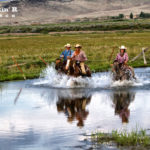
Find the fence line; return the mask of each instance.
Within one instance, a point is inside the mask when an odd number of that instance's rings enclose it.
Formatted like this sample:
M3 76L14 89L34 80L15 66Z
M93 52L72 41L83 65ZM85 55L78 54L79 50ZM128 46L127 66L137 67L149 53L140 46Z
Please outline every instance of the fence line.
M132 62L139 58L142 54L144 59L144 64L146 61L145 54L149 49L150 47L146 48L142 48L142 52L132 59L130 62Z
M129 62L133 62L139 58L139 57L143 55L144 64L147 65L147 63L145 54L150 48L150 47L146 48L142 48L142 52L141 52L136 56L129 61ZM116 47L113 47L113 50L109 58L108 59L98 60L87 60L87 62L108 62L112 61L110 60L112 57L114 50ZM30 63L35 63L38 61L31 61L27 63L22 63L18 64L20 63L17 64L18 66L22 66L26 65ZM42 58L43 56L41 57L39 55L39 60L41 60L41 62L45 63L47 66L48 63ZM4 67L11 68L12 68L16 67L16 64L14 64L12 65L6 66ZM51 59L48 61L52 62L55 62L55 59ZM7 57L10 58L11 60L11 57ZM1 64L0 66L2 67ZM44 54L44 58L45 56Z

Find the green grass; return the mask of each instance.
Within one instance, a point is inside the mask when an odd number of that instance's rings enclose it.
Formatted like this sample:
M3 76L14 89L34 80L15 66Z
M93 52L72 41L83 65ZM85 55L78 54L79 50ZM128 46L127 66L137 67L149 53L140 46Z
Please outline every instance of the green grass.
M91 138L93 142L102 144L103 143L109 142L113 142L117 144L119 146L143 146L145 147L150 146L150 136L146 134L146 130L141 129L140 131L136 130L132 130L131 132L123 131L119 131L115 130L110 134L108 134L100 132L95 133L93 134L92 132Z
M45 34L30 36L32 35L12 36L0 36L0 81L23 79L21 74L19 70L15 67L9 68L7 67L15 64L10 57L14 56L19 64L24 63L26 65L20 66L23 71L28 78L35 78L39 76L41 71L46 67L44 63L39 59L39 56L43 57L45 61L49 63L49 64L59 57L60 53L64 50L64 45L67 43L71 43L73 46L73 50L76 43L80 43L83 47L83 49L88 57L88 61L86 62L93 72L96 71L104 71L109 69L109 67L119 50L120 49L116 48L110 61L109 62L110 55L114 46L118 47L121 45L125 45L128 49L127 51L129 55L130 59L134 57L141 52L142 47L146 47L150 46L150 32L130 32L125 31L123 32L91 33L73 34L57 34L51 35ZM142 55L138 60L130 64L131 66L136 67L144 67ZM148 65L146 66L150 66L150 50L146 54Z
M108 20L102 20L88 21L70 22L54 24L41 24L25 25L7 26L2 26L0 27L0 31L1 35L3 33L43 33L45 34L50 32L54 32L73 31L104 31L123 30L137 30L150 29L150 19L128 19L130 20L122 19L116 20L110 19L106 19Z

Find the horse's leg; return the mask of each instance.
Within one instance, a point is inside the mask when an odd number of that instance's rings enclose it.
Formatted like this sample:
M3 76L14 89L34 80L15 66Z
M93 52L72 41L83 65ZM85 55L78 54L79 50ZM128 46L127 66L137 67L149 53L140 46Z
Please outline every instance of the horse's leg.
M121 77L121 81L128 80L128 78L126 74L125 74Z
M87 77L91 77L91 71L89 70L88 69L86 73Z
M120 70L118 62L114 62L112 69L113 75L113 80L117 81L120 80Z
M136 79L134 70L130 65L129 68L132 74L132 78Z
M73 74L71 74L75 77L77 77L77 72L76 65L75 61L72 62Z
M74 62L70 59L69 69L68 70L68 74L72 76L74 75Z
M78 67L76 66L75 65L74 72L74 76L77 77L80 75L80 72Z
M89 77L91 77L91 72L88 66L86 65L85 64L86 75Z

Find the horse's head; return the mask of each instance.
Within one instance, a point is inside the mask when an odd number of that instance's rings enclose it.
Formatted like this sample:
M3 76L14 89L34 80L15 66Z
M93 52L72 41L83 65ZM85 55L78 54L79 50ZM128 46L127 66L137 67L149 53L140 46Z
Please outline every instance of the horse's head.
M73 62L72 58L67 59L69 60L69 67L72 67L73 66Z
M113 66L113 70L117 73L119 73L120 69L119 64L117 61L114 61Z
M61 59L59 58L57 58L55 62L57 66L61 61Z
M70 75L74 75L74 61L70 58L66 60L68 61L67 62L66 67L67 67L69 71L66 72Z
M55 62L56 63L55 68L57 70L61 69L63 64L60 58L57 58Z

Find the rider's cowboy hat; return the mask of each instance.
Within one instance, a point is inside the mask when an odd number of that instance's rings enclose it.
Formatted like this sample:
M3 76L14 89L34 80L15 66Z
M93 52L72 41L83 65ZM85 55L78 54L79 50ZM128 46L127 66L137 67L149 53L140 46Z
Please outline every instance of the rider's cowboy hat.
M64 47L71 47L71 44L67 43Z
M83 47L79 44L76 44L75 47L76 48L80 48Z
M120 51L121 49L125 50L128 49L123 45L120 47Z

